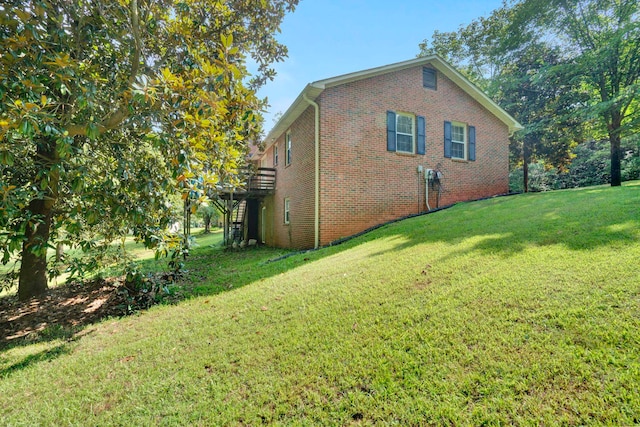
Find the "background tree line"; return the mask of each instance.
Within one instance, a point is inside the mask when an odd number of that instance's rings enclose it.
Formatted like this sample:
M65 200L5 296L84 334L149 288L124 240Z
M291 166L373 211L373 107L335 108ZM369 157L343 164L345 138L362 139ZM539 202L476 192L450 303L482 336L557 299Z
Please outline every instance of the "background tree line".
M608 141L591 141L578 144L570 151L571 157L570 163L561 169L548 164L543 160L530 164L528 170L528 191L544 191L606 184L610 183L610 149ZM621 175L623 181L640 179L640 137L638 135L623 139L621 146L622 153L621 162ZM524 192L523 167L516 167L510 171L510 192Z
M524 130L512 136L510 147L513 190L529 191L531 164L537 180L543 174L553 181L548 188L561 188L607 182L614 186L620 185L622 179L637 179L637 134L640 128L640 4L635 0L510 0L487 17L480 18L454 32L436 32L420 45L421 55L438 54L454 64L524 126ZM517 185L514 179L522 176L522 185ZM603 155L605 141L609 153ZM547 187L535 185L536 191ZM606 163L607 171L601 170Z

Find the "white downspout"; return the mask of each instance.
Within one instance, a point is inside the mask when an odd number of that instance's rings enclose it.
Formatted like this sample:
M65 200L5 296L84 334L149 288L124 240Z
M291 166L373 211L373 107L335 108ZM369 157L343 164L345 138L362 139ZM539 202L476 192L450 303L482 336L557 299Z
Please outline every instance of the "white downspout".
M314 107L315 113L315 167L315 192L314 221L314 248L319 248L319 226L320 194L320 160L319 156L320 152L319 145L320 141L319 124L320 120L319 111L319 105L315 102L309 99L303 91L302 95L304 100Z
M433 172L433 170L431 169L426 169L425 172L425 195L426 205L429 212L431 209L429 203L429 194L428 190L429 186L429 180L430 176Z

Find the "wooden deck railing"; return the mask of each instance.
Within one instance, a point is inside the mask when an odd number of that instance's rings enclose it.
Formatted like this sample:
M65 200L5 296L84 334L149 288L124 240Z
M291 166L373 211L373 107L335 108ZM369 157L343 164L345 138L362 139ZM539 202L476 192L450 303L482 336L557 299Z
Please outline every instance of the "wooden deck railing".
M250 192L255 191L271 191L275 190L276 178L276 169L272 168L265 168L261 167L253 172L249 172L247 181L247 185L246 189Z
M256 196L264 196L274 191L276 183L276 169L270 168L246 168L241 171L241 179L244 183L243 187L236 188L232 189L228 187L218 187L215 191L217 197L225 200Z

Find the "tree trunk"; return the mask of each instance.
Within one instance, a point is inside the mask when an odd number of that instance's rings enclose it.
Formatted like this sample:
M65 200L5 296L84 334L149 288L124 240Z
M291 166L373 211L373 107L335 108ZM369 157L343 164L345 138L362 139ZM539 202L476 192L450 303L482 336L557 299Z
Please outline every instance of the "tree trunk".
M529 190L529 164L531 160L531 155L526 135L523 142L523 189L526 194Z
M206 234L210 233L210 229L212 216L213 215L205 213L203 216L204 226L204 233Z
M183 233L186 240L190 236L191 230L191 202L189 196L184 200L183 213Z
M604 114L604 119L607 124L608 133L610 144L610 182L612 187L617 186L621 186L621 134L622 122L624 115L617 106L613 106L609 111ZM609 100L610 98L603 88L601 90L601 99L605 102ZM619 90L615 90L615 94L619 94Z
M611 186L621 186L621 154L620 152L621 140L618 132L615 134L610 134L611 156L611 167L610 171L611 177Z
M31 223L27 224L25 235L26 239L23 244L21 266L19 276L19 281L18 294L19 300L24 301L34 296L42 294L48 289L47 280L47 260L46 256L47 244L49 238L52 214L52 202L43 200L33 200L29 205L29 210L32 214L41 218L41 222Z
M56 150L56 141L52 138L45 137L36 141L36 165L39 172L48 173L48 188L45 196L40 198L31 200L27 209L32 220L27 223L21 256L21 263L19 275L18 298L23 301L43 293L48 289L47 278L47 250L52 222L53 209L59 195L58 190L60 175L58 166L60 160Z
M64 247L63 243L58 242L56 246L56 262L58 263L62 262L62 261L64 254Z

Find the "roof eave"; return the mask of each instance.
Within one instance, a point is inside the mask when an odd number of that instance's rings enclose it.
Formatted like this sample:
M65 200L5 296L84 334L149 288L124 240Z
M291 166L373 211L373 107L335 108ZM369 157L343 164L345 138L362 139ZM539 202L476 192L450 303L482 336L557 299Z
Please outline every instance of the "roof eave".
M508 127L510 135L518 131L523 129L523 126L489 97L473 83L465 77L459 72L439 57L435 56L434 66L445 75L470 96L488 110Z
M267 135L265 138L265 150L281 135L285 132L306 109L310 104L304 99L306 98L314 102L321 93L324 90L313 83L307 85L277 122Z
M308 84L278 121L265 138L265 151L281 136L310 105L306 99L315 101L325 89L384 74L430 63L439 71L445 75L464 91L493 114L508 127L510 134L522 130L523 126L465 77L436 54L410 60L338 76L321 80Z

